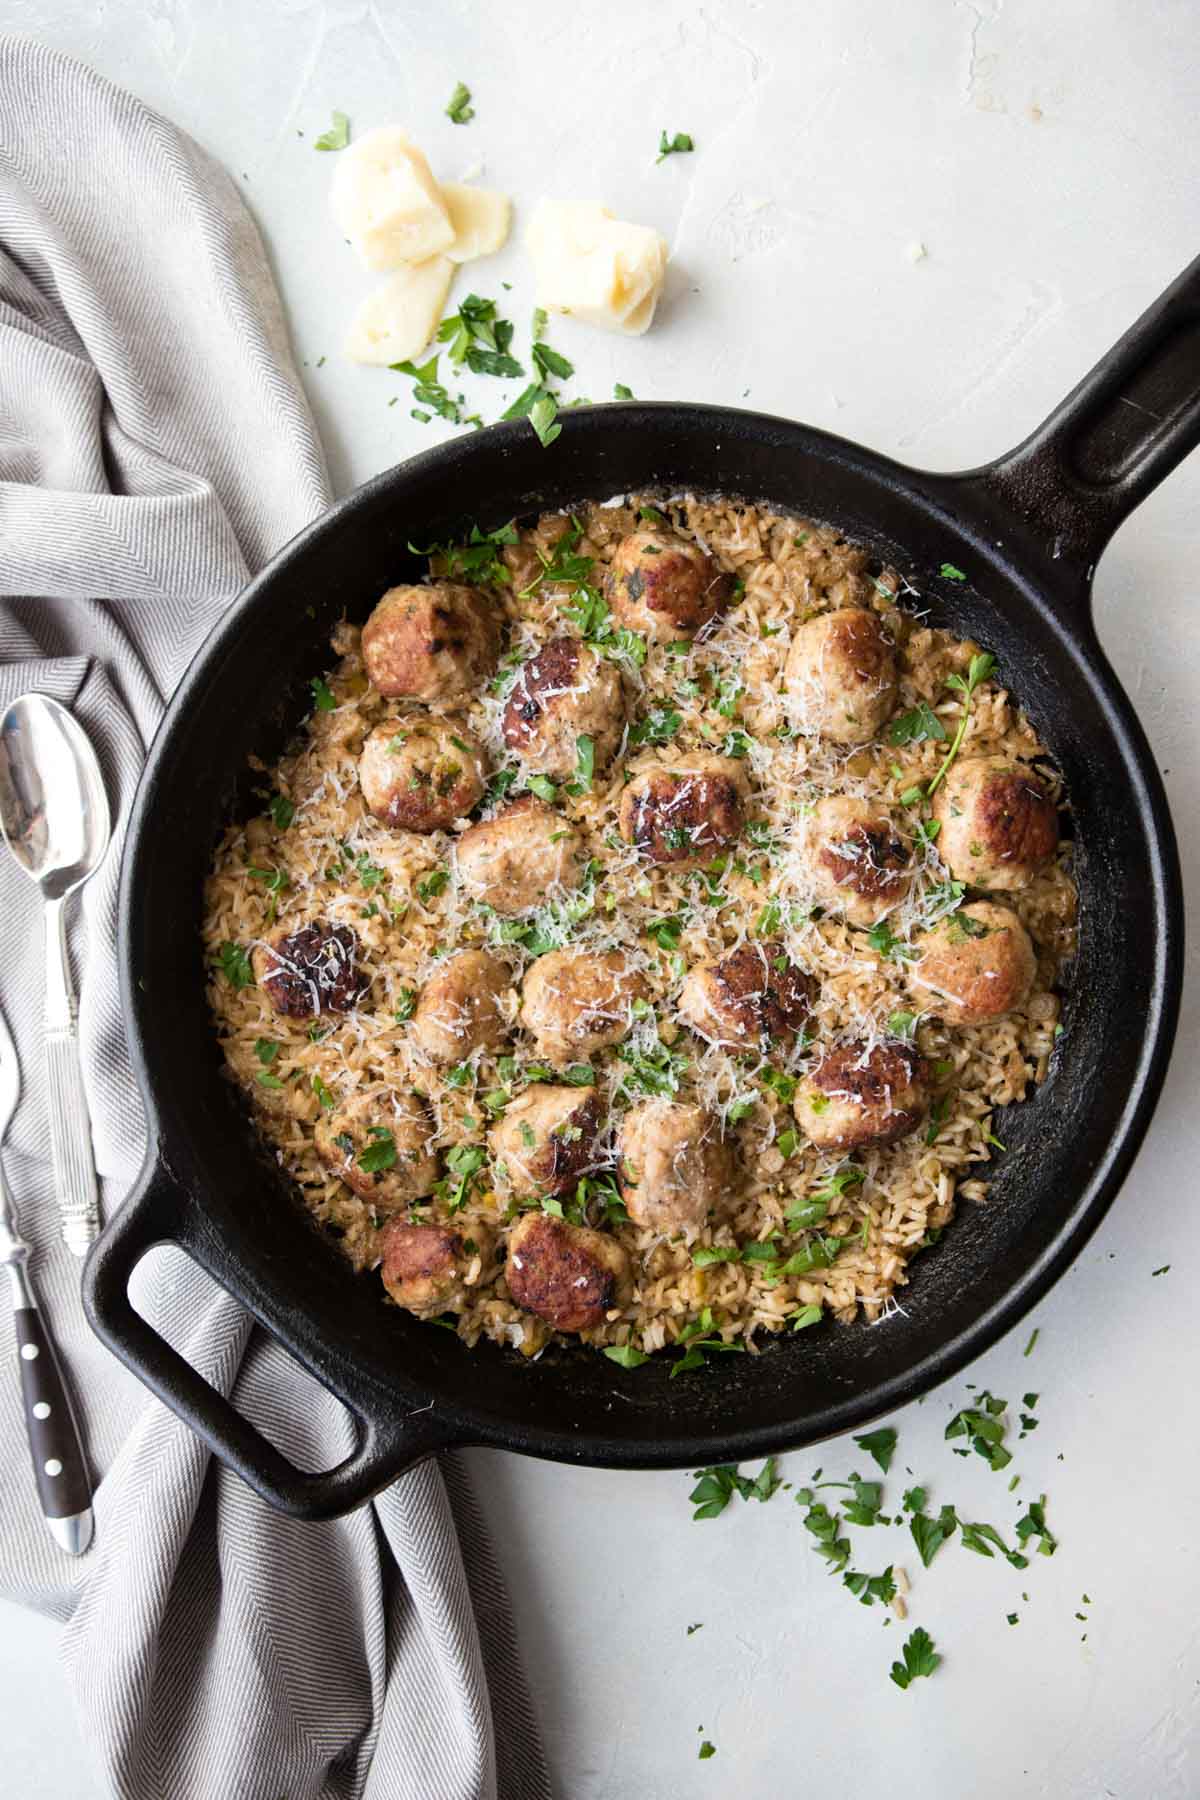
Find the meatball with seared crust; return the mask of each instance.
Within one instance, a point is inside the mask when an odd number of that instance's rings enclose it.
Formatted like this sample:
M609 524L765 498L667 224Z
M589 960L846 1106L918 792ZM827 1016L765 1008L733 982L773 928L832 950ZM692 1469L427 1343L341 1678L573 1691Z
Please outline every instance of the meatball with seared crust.
M508 1105L501 1119L491 1129L488 1140L498 1176L507 1188L518 1193L546 1196L568 1193L596 1162L596 1143L600 1122L600 1105L593 1090L539 1083L531 1086Z
M975 757L955 762L933 798L933 815L942 822L936 848L954 877L972 886L1000 890L1023 889L1053 859L1059 840L1057 809L1034 769L1001 757Z
M378 692L388 697L408 696L431 704L443 704L468 697L493 672L499 652L500 620L495 603L477 589L439 580L423 586L405 585L389 589L375 607L362 630L361 647L366 674Z
M620 835L651 863L675 865L708 861L741 833L748 780L740 760L697 753L669 766L657 760L634 773L621 795L618 820Z
M590 1057L596 1051L619 1041L632 1028L634 1000L648 998L647 980L622 950L599 952L557 950L537 958L527 970L522 986L519 1022L533 1037L535 1054L556 1065Z
M630 1109L622 1119L618 1135L618 1180L629 1217L639 1226L672 1236L680 1234L691 1241L729 1192L733 1174L733 1157L716 1117L700 1106L653 1098Z
M410 1028L419 1046L434 1063L461 1062L478 1049L499 1050L511 1032L503 1002L511 986L511 973L505 962L483 950L465 950L439 964L421 991Z
M722 958L697 964L687 973L678 1002L679 1014L699 1036L714 1044L767 1051L771 1046L788 1046L807 1022L817 983L791 962L780 940L746 942Z
M1008 907L985 901L968 903L940 921L919 940L920 958L908 968L908 980L921 1006L948 1024L977 1024L997 1019L1025 1004L1038 971L1035 949L1018 915Z
M808 735L819 735L845 746L865 744L874 738L893 710L897 694L895 645L876 613L860 608L841 608L818 615L799 626L793 637L785 668L785 683L796 725Z
M593 1229L568 1225L543 1212L528 1211L518 1220L509 1237L505 1275L511 1297L517 1306L538 1316L561 1332L582 1332L598 1326L629 1281L629 1261L625 1252L612 1236Z
M913 1132L929 1108L931 1072L928 1061L909 1045L897 1042L881 1043L872 1048L860 1040L828 1050L815 1069L800 1082L794 1101L795 1117L810 1141L818 1148L844 1152L870 1146L886 1146Z
M316 919L294 930L279 933L267 943L256 946L251 956L256 979L277 1013L297 1019L313 1017L325 1012L346 1012L352 1010L367 991L370 979L357 968L358 939L352 928Z
M533 794L527 792L489 819L472 826L456 841L455 857L459 879L469 896L508 916L533 909L557 891L578 887L582 870L578 836L565 818Z
M381 1211L394 1212L430 1194L440 1174L439 1156L428 1148L433 1126L424 1105L416 1095L379 1089L356 1095L329 1113L322 1113L314 1129L314 1144L319 1156L353 1192ZM360 1166L364 1156L369 1167Z
M435 717L388 721L376 727L366 740L358 762L359 784L368 809L391 828L424 833L446 828L469 812L481 799L486 785L486 761L482 745L462 728L454 729Z
M815 898L828 909L842 913L851 925L873 927L903 898L911 878L911 848L900 835L894 820L875 804L850 796L828 796L817 803L808 822L805 851Z
M382 1254L381 1277L388 1294L398 1305L422 1318L450 1310L461 1310L468 1301L469 1293L489 1266L496 1241L491 1233L477 1225L471 1227L471 1236L438 1224L411 1224L396 1218L383 1228L378 1240Z
M562 636L552 639L520 668L503 713L502 730L506 744L527 763L549 776L563 779L575 776L579 763L579 738L591 738L594 770L602 772L618 746L625 725L626 707L619 670L578 639Z
M694 637L727 609L735 579L721 570L713 558L697 544L664 526L638 529L618 543L606 575L605 594L619 624L655 641L668 642Z

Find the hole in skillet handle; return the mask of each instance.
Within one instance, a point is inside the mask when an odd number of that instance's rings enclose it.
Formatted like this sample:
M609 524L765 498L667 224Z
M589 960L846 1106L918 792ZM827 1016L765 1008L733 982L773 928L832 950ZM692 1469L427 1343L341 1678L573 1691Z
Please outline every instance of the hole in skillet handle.
M157 1246L170 1245L186 1252L222 1286L232 1291L197 1219L196 1209L153 1152L134 1188L91 1250L83 1276L83 1298L88 1321L101 1340L224 1462L273 1507L292 1516L312 1520L332 1518L364 1504L407 1469L462 1440L427 1413L399 1410L398 1396L373 1415L339 1391L328 1374L297 1354L281 1326L251 1308L259 1323L344 1406L355 1422L356 1440L352 1453L329 1471L301 1471L136 1311L129 1297L130 1282L140 1261Z

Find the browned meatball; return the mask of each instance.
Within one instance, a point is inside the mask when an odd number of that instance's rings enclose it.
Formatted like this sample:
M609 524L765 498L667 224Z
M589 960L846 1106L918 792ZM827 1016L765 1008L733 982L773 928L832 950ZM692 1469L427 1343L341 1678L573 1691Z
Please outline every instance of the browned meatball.
M578 771L578 740L584 735L592 738L594 771L601 772L618 746L624 728L626 709L620 675L615 666L577 639L564 636L553 639L521 667L504 710L502 728L506 744L530 765L555 778L570 778Z
M876 924L903 897L911 877L911 852L890 816L876 805L850 796L830 796L817 803L809 820L806 839L806 855L815 897L828 908L843 913L850 924L867 927Z
M819 1148L840 1151L891 1144L915 1130L929 1107L931 1072L928 1061L910 1046L899 1043L883 1043L870 1050L864 1042L851 1042L827 1052L814 1071L801 1082L794 1100L795 1117L811 1142Z
M469 1238L447 1227L434 1224L410 1224L396 1218L385 1226L378 1239L382 1254L381 1276L387 1292L397 1304L419 1316L435 1315L448 1310L461 1310L468 1300L468 1288L475 1285L490 1264L495 1239L484 1227L472 1226Z
M1035 980L1037 964L1033 945L1018 915L1010 909L989 901L968 903L944 919L919 940L920 959L909 968L909 981L923 1007L950 1024L976 1024L999 1018L1025 1004Z
M486 755L477 740L461 728L453 729L440 720L428 718L385 722L374 729L366 739L358 764L360 788L369 811L392 828L424 833L446 828L469 812L481 800L486 784Z
M308 1018L328 1011L343 1012L352 1010L368 989L370 979L357 968L358 939L352 928L317 919L291 932L282 932L266 944L257 945L251 956L255 975L277 1013L294 1018Z
M493 672L499 651L500 618L495 603L477 589L442 581L423 586L404 585L390 589L379 601L362 629L361 647L366 672L378 692L389 697L409 696L429 703L444 703L468 696Z
M416 1096L383 1089L353 1096L346 1104L322 1115L314 1128L314 1143L318 1154L358 1196L370 1202L379 1211L393 1212L429 1194L440 1174L439 1156L428 1148L433 1126L424 1105ZM359 1162L365 1155L369 1167L365 1170Z
M731 1189L734 1159L715 1116L698 1106L653 1098L630 1109L621 1122L618 1137L618 1173L622 1196L631 1219L639 1226L669 1235L695 1236Z
M510 1103L489 1135L492 1158L507 1188L522 1194L555 1195L570 1191L596 1161L596 1141L600 1123L600 1107L594 1092L576 1087L535 1084Z
M793 638L786 662L785 681L795 719L801 730L844 745L858 745L872 740L893 710L897 694L895 646L877 615L862 608L841 608L819 615L799 626Z
M1053 858L1059 842L1057 809L1034 770L1000 757L965 758L952 766L934 798L933 815L942 822L936 848L955 878L974 886L1000 890L1022 889Z
M511 1298L520 1307L539 1316L557 1330L581 1333L602 1323L605 1315L630 1277L627 1254L611 1236L589 1228L570 1226L543 1212L525 1212L510 1233L505 1274Z
M645 859L656 864L681 864L707 861L740 834L743 821L742 811L748 781L740 760L697 754L671 766L656 761L634 774L621 795L618 824L621 836L636 847Z
M637 529L618 544L607 573L605 587L609 604L620 625L658 641L668 642L693 637L725 611L735 583L699 545L663 527Z
M442 1063L461 1062L478 1049L497 1050L505 1043L511 1029L504 1003L513 979L506 963L483 950L467 950L445 959L426 982L414 1012L411 1028L417 1042L431 1060Z
M632 1027L634 1000L648 998L645 976L632 964L625 952L617 950L602 953L563 950L549 952L532 963L524 977L519 1021L533 1036L535 1054L557 1065L591 1056L596 1051L621 1040Z
M790 1043L806 1023L817 983L790 961L780 941L746 943L720 959L694 965L686 977L678 1003L679 1014L702 1037L716 1044L762 1049Z
M526 793L491 818L469 828L457 841L455 856L460 882L470 896L505 915L524 912L545 902L554 892L578 886L582 871L578 836L563 816L534 795Z

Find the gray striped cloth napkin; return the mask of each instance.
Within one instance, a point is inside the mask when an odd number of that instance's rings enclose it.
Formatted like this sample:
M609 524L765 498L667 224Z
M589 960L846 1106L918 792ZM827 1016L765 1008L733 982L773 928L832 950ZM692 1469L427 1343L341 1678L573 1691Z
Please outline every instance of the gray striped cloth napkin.
M138 102L76 63L27 40L0 39L0 705L25 688L41 689L72 707L99 747L118 824L115 851L86 892L73 933L86 1078L107 1212L118 1204L139 1164L144 1128L123 1040L112 950L120 837L141 762L169 694L206 632L252 571L327 503L326 475L259 237L233 185L194 143ZM502 1583L461 1467L450 1457L410 1473L373 1506L335 1524L305 1525L274 1515L102 1350L81 1317L78 1262L60 1245L40 1081L40 915L31 883L0 860L0 997L19 1047L26 1088L7 1158L42 1296L79 1398L97 1488L95 1548L78 1562L59 1553L40 1519L26 1452L9 1315L0 1308L0 1591L64 1621L67 1670L104 1779L127 1800L483 1800L538 1800L549 1791ZM159 1329L301 1466L329 1466L349 1449L346 1418L179 1252L158 1251L143 1265L138 1303Z

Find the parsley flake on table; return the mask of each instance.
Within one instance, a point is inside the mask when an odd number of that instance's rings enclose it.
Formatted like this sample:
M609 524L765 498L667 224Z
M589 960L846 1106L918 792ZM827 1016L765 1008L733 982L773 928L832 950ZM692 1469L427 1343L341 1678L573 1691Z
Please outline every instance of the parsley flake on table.
M471 104L471 91L462 81L457 81L449 102L445 109L446 116L455 124L465 124L475 117L475 111Z
M855 1436L853 1441L874 1459L883 1472L888 1473L897 1443L897 1431L891 1427L882 1427L869 1433Z
M695 1507L693 1522L719 1517L736 1492L745 1501L756 1499L762 1502L769 1500L780 1487L782 1479L778 1472L776 1459L769 1456L756 1478L741 1475L736 1465L720 1465L696 1471L697 1483L688 1498Z
M924 1628L917 1627L902 1647L903 1661L893 1662L890 1672L890 1678L900 1689L907 1689L914 1679L931 1676L942 1660L935 1649L933 1640Z
M339 151L347 146L350 140L348 115L334 109L332 116L332 127L314 140L313 148L318 151Z
M669 139L665 129L660 133L659 153L655 162L660 163L670 154L689 153L694 152L695 146L693 138L687 133L677 132Z
M698 1760L707 1760L716 1755L716 1748L709 1740L704 1740L699 1747Z
M1012 1461L1011 1453L1004 1447L1003 1441L1006 1434L1005 1415L1007 1402L984 1391L979 1396L975 1407L964 1409L954 1416L945 1429L946 1441L967 1438L971 1449L988 1461L992 1470L998 1472ZM957 1454L967 1454L964 1449Z

